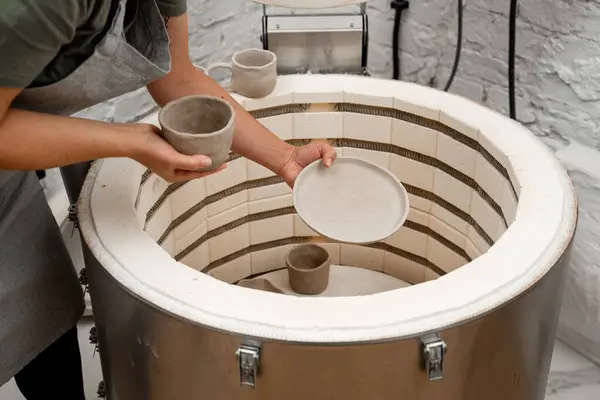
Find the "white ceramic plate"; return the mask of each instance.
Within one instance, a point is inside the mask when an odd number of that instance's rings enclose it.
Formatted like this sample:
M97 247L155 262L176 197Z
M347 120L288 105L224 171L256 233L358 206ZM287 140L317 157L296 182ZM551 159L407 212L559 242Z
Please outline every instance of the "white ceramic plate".
M388 171L370 162L352 157L339 157L330 168L324 167L319 159L308 166L299 174L294 185L293 196L294 205L299 215L308 226L321 235L340 242L359 244L373 243L387 238L399 229L407 218L409 206L407 192L398 179Z

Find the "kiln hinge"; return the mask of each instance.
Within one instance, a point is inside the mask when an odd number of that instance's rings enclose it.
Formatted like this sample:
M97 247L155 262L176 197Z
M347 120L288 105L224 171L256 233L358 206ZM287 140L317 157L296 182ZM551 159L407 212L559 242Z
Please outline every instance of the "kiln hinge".
M240 382L241 386L256 387L256 380L258 375L260 359L260 344L256 343L247 343L241 345L236 352L240 374Z
M73 223L73 231L79 228L79 223L77 215L77 204L73 204L69 206L68 211L68 220Z
M106 382L102 381L100 382L99 382L97 390L97 396L100 398L106 398L106 388L105 383Z
M447 346L446 344L437 333L435 333L421 337L421 347L423 363L423 366L427 374L428 380L432 381L442 379L443 377L443 370L444 358L447 351Z

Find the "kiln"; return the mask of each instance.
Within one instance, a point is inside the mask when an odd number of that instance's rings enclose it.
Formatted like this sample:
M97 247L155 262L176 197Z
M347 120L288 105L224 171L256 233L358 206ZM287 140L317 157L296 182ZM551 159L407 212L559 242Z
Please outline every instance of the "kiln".
M314 399L543 400L562 295L563 278L577 219L576 197L568 175L550 151L522 125L465 99L414 84L348 75L288 75L280 77L275 91L264 99L235 98L276 135L297 146L317 138L330 141L341 154L367 159L393 172L404 184L410 195L410 216L402 229L385 241L364 246L328 242L307 227L295 213L290 188L267 169L232 153L227 170L197 181L169 185L130 159L112 159L96 162L86 180L77 208L97 329L93 339L98 340L107 396L110 400L153 399L224 399L297 400ZM279 74L313 71L365 74L367 25L364 2L352 0L303 1L305 7L361 4L358 13L313 16L269 14L265 6L298 4L292 0L264 1L262 46L279 54ZM284 255L295 245L311 242L327 248L336 266L332 271L330 288L321 297L298 297L249 289L234 284L253 276L285 282ZM157 123L156 114L144 122Z
M236 98L279 137L297 145L313 139L329 139L340 153L369 159L391 170L405 185L410 194L411 211L406 225L388 240L365 247L326 242L305 226L294 213L290 189L277 177L247 159L232 154L227 170L201 180L170 186L130 159L109 159L95 163L85 183L78 207L80 229L86 244L85 254L107 395L110 400L151 399L359 399L522 400L543 399L559 313L564 274L577 217L575 193L566 172L545 145L520 124L458 96L408 83L345 75L289 75L280 78L274 93L263 99ZM283 269L285 252L298 243L319 242L328 249L338 264L368 269L408 283L408 287L361 296L300 297L264 292L232 285L242 279Z

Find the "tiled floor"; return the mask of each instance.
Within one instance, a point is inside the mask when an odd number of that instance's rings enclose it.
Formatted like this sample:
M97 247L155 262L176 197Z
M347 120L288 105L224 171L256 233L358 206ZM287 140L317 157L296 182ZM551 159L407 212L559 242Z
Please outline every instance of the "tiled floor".
M558 340L555 346L550 375L546 393L546 400L585 400L600 399L600 367L592 363L575 352Z

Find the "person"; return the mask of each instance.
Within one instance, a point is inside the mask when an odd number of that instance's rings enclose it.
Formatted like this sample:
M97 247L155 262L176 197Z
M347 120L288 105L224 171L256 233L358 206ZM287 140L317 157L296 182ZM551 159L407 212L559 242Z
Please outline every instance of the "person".
M84 309L82 290L58 227L46 202L35 171L64 166L63 177L72 201L78 193L90 160L111 157L128 157L142 164L169 182L199 179L212 172L197 171L211 163L204 155L187 156L179 153L164 140L153 125L102 122L73 117L75 112L145 86L159 107L183 95L202 94L222 97L232 104L236 113L233 151L261 164L280 176L290 185L306 165L319 159L329 167L336 157L334 149L326 143L313 143L300 147L294 147L277 138L233 100L222 88L193 65L188 52L188 22L186 0L1 0L0 5L0 375L0 386L14 376L18 387L28 400L55 398L65 400L84 400L81 366L76 327Z

